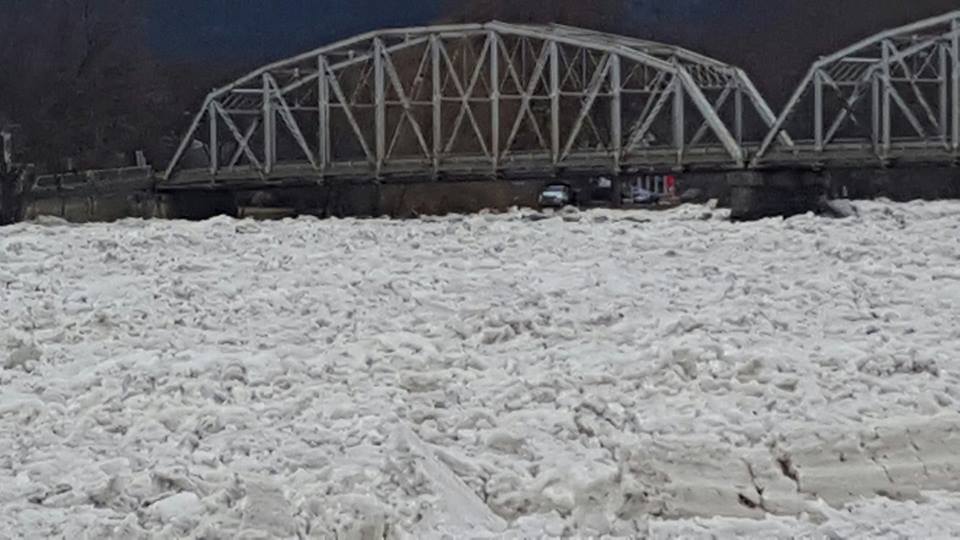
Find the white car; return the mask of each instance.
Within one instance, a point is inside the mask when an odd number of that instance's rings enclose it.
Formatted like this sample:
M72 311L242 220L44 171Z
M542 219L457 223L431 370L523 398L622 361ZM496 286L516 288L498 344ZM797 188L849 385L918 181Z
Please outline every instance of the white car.
M629 204L636 204L640 205L647 204L657 204L662 198L661 194L653 192L637 186L635 186L625 191L623 198L624 203Z
M569 205L573 203L573 191L569 186L561 184L553 184L547 186L541 193L539 199L539 203L541 207L556 208L561 208Z
M659 202L661 198L661 194L657 193L638 187L633 190L632 199L634 204L655 204Z

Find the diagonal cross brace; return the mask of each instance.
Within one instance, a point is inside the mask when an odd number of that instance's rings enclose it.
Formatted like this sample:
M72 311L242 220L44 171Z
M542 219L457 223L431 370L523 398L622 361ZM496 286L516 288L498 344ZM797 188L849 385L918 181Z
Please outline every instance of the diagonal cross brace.
M601 65L596 69L587 89L587 94L567 141L561 160L566 159L570 154L582 129L585 120L590 113L611 68L613 55L607 54Z
M261 162L257 157L249 145L250 138L242 136L240 131L233 120L222 107L219 102L213 101L214 105L218 113L226 126L240 146L238 150L243 152L251 163L257 168L258 172L263 173L263 166Z
M330 86L339 102L347 118L348 122L351 126L370 164L376 164L376 159L368 144L364 135L353 113L349 102L346 97L335 73L331 70L329 65L325 63L325 68Z
M461 105L459 112L451 132L451 136L444 150L444 154L450 153L457 139L464 117L468 117L485 156L491 157L487 144L470 105L470 100L473 96L477 84L484 70L488 51L490 46L490 42L488 38L480 55L468 86L465 89L445 48L441 42L441 52L451 76L451 80L458 92Z
M272 76L266 75L267 78L274 91L272 97L280 106L279 111L280 116L314 169L319 170L319 167L315 157L300 128L285 99L281 93L276 81Z
M531 104L533 94L542 80L542 75L545 70L550 54L550 49L549 44L545 42L533 70L531 78L523 92L521 99L521 104L519 112L510 133L505 146L505 156L509 154L525 117L529 117L533 125L536 134L542 148L547 148L547 144L539 125L532 111ZM511 62L509 62L510 70L515 71ZM518 78L516 80L518 87L522 86Z
M648 104L653 103L653 105L646 114L640 117L632 130L632 134L629 141L624 150L627 153L635 149L642 141L652 127L654 122L669 100L677 90L677 87L681 84L676 76L664 90L656 101L651 100Z
M403 115L407 120L413 129L419 144L424 154L424 157L430 158L430 151L419 124L413 115L411 101L404 88L402 82L394 64L389 54L384 54L384 65L392 86L400 99L403 110ZM421 59L420 66L418 70L418 79L424 68L427 55L424 55Z

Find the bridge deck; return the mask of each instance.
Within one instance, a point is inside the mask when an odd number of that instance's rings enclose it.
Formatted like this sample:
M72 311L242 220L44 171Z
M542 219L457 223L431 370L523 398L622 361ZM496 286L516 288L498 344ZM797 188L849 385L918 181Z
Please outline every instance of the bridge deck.
M178 171L159 187L165 190L177 190L201 188L226 189L248 189L302 185L313 185L327 181L378 181L382 183L399 183L436 179L442 181L461 181L497 178L511 179L548 178L578 175L615 175L616 166L607 154L583 155L567 159L561 167L556 167L548 154L529 154L502 159L498 168L494 169L490 161L481 157L466 156L445 160L437 168L434 163L422 159L392 160L378 171L367 162L338 162L320 170L305 162L279 163L267 174L254 167L221 168L215 174L208 168L197 168ZM677 170L677 153L657 150L623 161L620 165L621 171L672 172ZM690 150L683 155L686 168L721 171L737 169L721 147Z
M208 168L182 169L158 187L163 190L210 189L253 189L313 185L329 181L399 183L421 181L431 179L450 182L497 178L512 179L550 178L581 175L613 175L615 168L609 157L601 154L569 160L561 167L555 167L550 155L521 155L503 160L496 171L487 159L467 156L446 160L437 169L432 162L417 159L392 161L378 172L367 162L338 162L320 171L307 162L278 163L268 175L253 167L221 169L214 173ZM960 155L953 153L944 145L904 141L891 145L882 159L873 145L862 143L835 144L819 151L812 142L798 142L793 149L772 152L758 169L878 168L905 165L931 164L943 166L960 165ZM685 170L725 172L740 169L729 162L722 148L689 150L684 155ZM675 152L654 151L621 163L621 172L678 172Z

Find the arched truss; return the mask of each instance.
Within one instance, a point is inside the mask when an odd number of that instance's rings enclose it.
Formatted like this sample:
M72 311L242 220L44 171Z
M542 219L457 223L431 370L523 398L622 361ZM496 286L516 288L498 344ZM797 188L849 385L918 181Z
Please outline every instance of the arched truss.
M185 152L202 144L208 158L202 175L215 180L253 175L268 179L305 171L317 177L470 174L493 175L520 171L601 170L616 172L629 167L744 166L743 138L759 139L773 124L776 117L743 70L677 47L563 26L516 25L496 22L480 25L453 25L372 32L263 67L209 95L166 171L167 181L180 173Z
M876 159L885 162L898 159L933 160L955 159L960 149L960 10L884 32L821 59L814 64L767 136L751 164L755 166L783 161L825 163ZM793 145L777 139L778 135L787 131L798 139Z

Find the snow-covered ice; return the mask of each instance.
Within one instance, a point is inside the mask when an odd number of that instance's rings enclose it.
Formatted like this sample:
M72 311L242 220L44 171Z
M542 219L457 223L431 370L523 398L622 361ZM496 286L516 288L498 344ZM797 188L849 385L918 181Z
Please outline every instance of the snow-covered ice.
M203 223L140 221L74 226L50 219L0 230L0 537L133 538L280 538L531 537L606 535L632 537L940 537L960 534L960 216L959 202L910 203L863 202L856 217L840 221L808 216L733 225L720 211L692 205L665 212L596 211L542 217L529 211L411 221L302 219L265 223L218 218Z

